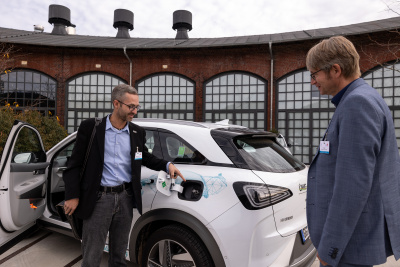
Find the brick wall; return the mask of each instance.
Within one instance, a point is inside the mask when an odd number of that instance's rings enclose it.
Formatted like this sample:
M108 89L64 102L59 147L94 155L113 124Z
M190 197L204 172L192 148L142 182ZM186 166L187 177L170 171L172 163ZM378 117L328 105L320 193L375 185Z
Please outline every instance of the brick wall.
M225 72L236 71L243 71L253 73L268 81L267 124L269 129L270 108L271 64L270 58L269 44L232 47L177 49L147 49L127 50L127 54L132 61L132 84L154 73L170 72L182 75L193 81L196 85L196 94L195 121L202 121L203 105L203 84L214 76ZM65 87L67 81L77 75L87 72L103 72L115 75L129 83L129 62L122 49L101 49L50 47L19 45L15 45L12 66L8 67L21 68L29 68L46 74L56 79L58 83L57 92L57 112L62 124L65 112ZM362 73L383 63L395 60L400 55L397 51L400 41L399 32L382 32L347 37L353 41L361 56L360 64ZM305 59L307 51L320 40L313 39L302 41L272 44L274 63L273 81L274 87L277 80L299 69L305 68ZM21 65L21 61L27 61L28 65ZM96 64L100 64L101 68L96 68ZM273 106L273 114L276 108ZM163 68L164 64L168 68ZM275 115L271 117L275 120Z

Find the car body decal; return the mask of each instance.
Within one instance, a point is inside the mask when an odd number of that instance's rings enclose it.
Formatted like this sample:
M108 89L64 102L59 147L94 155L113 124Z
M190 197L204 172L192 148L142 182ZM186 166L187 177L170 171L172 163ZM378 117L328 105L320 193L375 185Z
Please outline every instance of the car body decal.
M215 176L202 176L201 174L190 171L182 171L182 175L184 176L186 180L195 180L200 181L204 184L203 197L207 198L211 195L215 195L221 192L227 187L227 183L226 178L223 177L222 172ZM142 187L149 187L153 192L157 192L155 181L157 181L158 174L155 174L147 178L141 180ZM179 184L183 181L179 179L176 182L176 184ZM143 190L142 193L143 195Z

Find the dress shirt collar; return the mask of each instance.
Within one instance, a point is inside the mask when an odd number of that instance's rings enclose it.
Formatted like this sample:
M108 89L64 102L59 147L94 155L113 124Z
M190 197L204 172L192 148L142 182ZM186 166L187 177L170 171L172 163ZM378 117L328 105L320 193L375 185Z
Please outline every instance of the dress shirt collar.
M127 123L123 129L119 130L112 126L110 119L111 115L111 114L107 116L106 123L106 131L110 129L112 129L112 130L117 132L120 131L127 131L129 134L129 123Z
M334 96L331 100L331 101L335 106L336 107L338 106L343 96L349 87L353 82L357 80L357 79L353 81L346 86Z

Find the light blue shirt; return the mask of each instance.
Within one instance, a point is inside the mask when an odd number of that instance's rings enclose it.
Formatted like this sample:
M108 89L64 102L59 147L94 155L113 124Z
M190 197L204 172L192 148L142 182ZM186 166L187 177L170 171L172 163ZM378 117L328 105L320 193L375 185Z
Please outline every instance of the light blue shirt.
M121 131L113 127L110 121L109 116L107 116L106 123L105 137L104 160L104 164L101 182L101 186L116 186L121 184L125 182L131 182L132 173L131 166L131 156L130 154L131 150L129 128L128 122L126 125Z
M131 182L132 173L131 166L131 156L130 154L131 150L129 128L129 122L123 129L119 130L113 127L110 121L109 116L107 116L106 123L105 137L104 160L104 164L101 182L101 185L109 187L120 185L125 182ZM167 173L169 173L169 164L172 162L167 162L166 169Z

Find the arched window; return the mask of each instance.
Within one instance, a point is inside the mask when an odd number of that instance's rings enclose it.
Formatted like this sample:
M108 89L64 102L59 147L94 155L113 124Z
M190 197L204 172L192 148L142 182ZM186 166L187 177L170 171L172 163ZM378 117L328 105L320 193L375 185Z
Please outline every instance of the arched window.
M266 130L266 96L267 82L261 78L251 74L242 72L231 72L219 75L206 82L204 86L204 96L203 117L206 122L214 122L226 119L229 119L231 123L240 125L255 129Z
M397 140L397 145L400 150L400 63L389 63L383 66L380 66L364 73L363 78L366 82L376 89L383 98L389 107L392 112L396 134Z
M310 72L304 69L291 74L278 81L277 106L277 119L278 131L284 135L289 143L292 144L292 151L294 155L305 163L310 163L317 150L320 141L325 132L334 113L335 109L334 105L330 102L331 98L325 95L321 96L317 88L310 85ZM376 89L381 95L392 111L397 139L397 144L400 149L400 63L394 64L393 63L378 67L363 74L364 80Z
M111 74L101 73L86 73L72 79L67 82L66 107L66 128L69 134L76 131L82 120L95 117L103 117L112 111L111 93L113 88L119 84L125 83L127 82Z
M335 109L334 105L330 102L331 98L326 95L321 95L316 87L311 85L311 81L310 72L305 69L301 69L284 77L277 82L277 93L276 97L277 109L277 129L286 139L292 146L291 148L292 152L297 158L305 163L310 163L319 145L320 140L328 126L329 122L333 115Z
M195 84L184 76L171 73L163 73L161 74L155 74L138 81L136 87L139 93L139 101L142 109L138 114L138 118L162 118L171 119L194 120Z
M33 70L21 69L17 69L9 73L0 75L0 105L3 106L7 104L13 105L15 109L23 109L29 107L39 111L47 115L56 115L56 80L45 74Z

